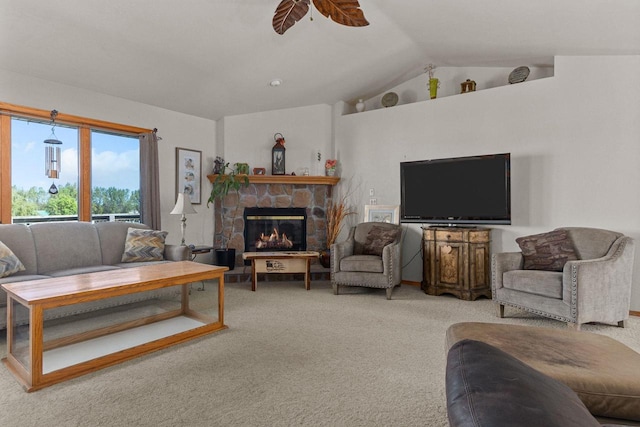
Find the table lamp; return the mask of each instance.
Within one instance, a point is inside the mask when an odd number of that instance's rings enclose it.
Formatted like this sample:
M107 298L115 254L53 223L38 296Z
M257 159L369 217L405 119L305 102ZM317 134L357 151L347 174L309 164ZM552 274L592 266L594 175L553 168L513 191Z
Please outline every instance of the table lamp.
M186 215L191 214L196 214L197 212L192 205L189 196L185 197L184 193L178 193L178 197L175 206L169 214L181 214L181 230L182 234L181 245L185 246Z

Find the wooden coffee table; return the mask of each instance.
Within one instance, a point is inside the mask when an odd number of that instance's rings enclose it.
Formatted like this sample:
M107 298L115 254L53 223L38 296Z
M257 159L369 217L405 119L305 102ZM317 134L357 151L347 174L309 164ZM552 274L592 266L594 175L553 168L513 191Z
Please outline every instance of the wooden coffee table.
M109 366L188 340L225 329L224 320L224 273L229 268L213 266L187 261L181 261L62 277L2 284L2 288L7 292L7 333L8 355L2 361L28 392L32 391ZM181 299L180 308L103 328L44 342L44 310L168 287L181 285ZM189 308L189 284L193 282L216 279L218 283L217 319ZM27 333L19 333L14 323L15 310L28 310L30 320Z
M305 289L310 290L310 263L311 259L318 258L320 253L313 251L278 251L266 252L243 252L243 259L247 260L251 260L252 270L252 291L256 291L257 277L257 273L305 273Z

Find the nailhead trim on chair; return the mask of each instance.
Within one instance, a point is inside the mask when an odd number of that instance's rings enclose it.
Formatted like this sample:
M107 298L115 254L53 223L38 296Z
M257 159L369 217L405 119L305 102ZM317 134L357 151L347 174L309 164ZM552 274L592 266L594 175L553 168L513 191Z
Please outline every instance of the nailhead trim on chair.
M388 285L389 288L392 288L394 286L393 283L394 265L393 258L395 258L391 255L388 256L389 266Z
M359 283L353 282L354 283L348 282L339 282L341 283L336 283L336 285L341 286L362 287L366 287L380 289L389 289L387 288L395 287L397 285L387 286L376 286L369 283L363 283L357 282Z
M496 289L497 275L496 270L497 262L495 254L492 255L491 264L491 272L492 278L491 282L492 290L492 295L496 295L496 293L497 287Z
M570 309L571 313L572 321L578 323L576 322L577 318L577 279L578 269L576 265L571 265L571 294Z
M525 311L540 315L557 320L564 322L571 323L575 323L575 319L571 319L567 317L557 315L539 310L535 309L532 309L528 307L522 306L518 304L510 302L496 300L499 304L506 305L521 309Z

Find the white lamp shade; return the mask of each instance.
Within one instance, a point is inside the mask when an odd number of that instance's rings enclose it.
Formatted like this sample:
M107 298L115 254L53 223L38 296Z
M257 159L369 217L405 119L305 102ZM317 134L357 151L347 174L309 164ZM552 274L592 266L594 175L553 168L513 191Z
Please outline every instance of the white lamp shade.
M178 193L178 197L174 209L169 214L180 214L184 215L189 214L196 214L197 212L192 205L189 196L185 197L184 193Z

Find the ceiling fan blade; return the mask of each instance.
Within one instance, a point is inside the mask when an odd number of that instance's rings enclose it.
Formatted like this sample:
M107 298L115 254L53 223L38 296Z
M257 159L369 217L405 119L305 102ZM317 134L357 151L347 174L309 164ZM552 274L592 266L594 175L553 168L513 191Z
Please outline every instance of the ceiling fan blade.
M363 12L360 8L358 0L312 0L315 6L321 14L337 23L348 26L357 27L366 26L370 24L366 19Z
M310 0L283 0L278 6L275 12L272 23L275 32L282 35L298 21L305 16L309 9Z

